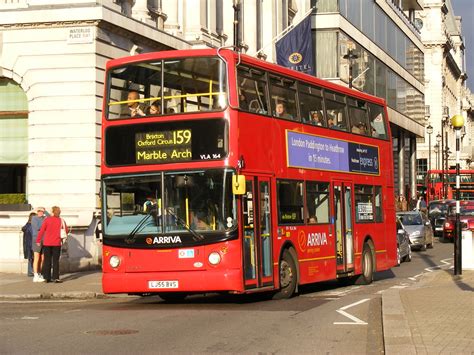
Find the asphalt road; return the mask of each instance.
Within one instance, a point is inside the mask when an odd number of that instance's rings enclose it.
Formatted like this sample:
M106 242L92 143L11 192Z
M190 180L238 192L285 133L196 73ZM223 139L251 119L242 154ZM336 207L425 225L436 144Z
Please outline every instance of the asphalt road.
M383 339L381 311L381 292L391 287L399 287L416 282L421 273L452 262L453 245L436 242L434 248L423 252L414 252L412 261L388 271L376 274L376 280L372 285L342 287L336 282L328 282L304 287L299 296L289 300L273 301L261 296L241 297L226 297L218 295L196 295L181 303L173 304L164 303L159 297L133 297L78 301L0 301L0 353L186 353L195 352L228 353L302 353L383 353Z

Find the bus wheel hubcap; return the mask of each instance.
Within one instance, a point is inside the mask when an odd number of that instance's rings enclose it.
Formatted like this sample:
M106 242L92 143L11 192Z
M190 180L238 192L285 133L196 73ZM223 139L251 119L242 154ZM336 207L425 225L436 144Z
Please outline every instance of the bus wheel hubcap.
M288 286L291 282L293 277L293 273L291 268L289 264L285 261L282 261L281 265L280 276L280 280L281 286L282 288Z

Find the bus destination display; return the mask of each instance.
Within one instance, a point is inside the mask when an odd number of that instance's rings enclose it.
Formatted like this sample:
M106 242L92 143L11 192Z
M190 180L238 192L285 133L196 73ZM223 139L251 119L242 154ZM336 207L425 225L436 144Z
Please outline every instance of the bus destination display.
M192 161L192 131L189 129L178 129L174 130L149 132L144 133L140 132L135 134L135 144L136 164L156 164L169 162Z

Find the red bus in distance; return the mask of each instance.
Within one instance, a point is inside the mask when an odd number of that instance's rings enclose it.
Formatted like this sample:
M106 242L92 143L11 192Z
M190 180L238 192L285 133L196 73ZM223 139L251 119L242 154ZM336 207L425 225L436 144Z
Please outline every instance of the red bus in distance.
M426 193L426 197L427 203L432 200L449 199L454 199L456 191L456 169L450 169L448 170L429 170L426 175L425 179ZM460 200L474 200L474 170L460 170Z
M334 279L347 279L365 283L372 283L374 272L388 269L396 264L397 255L391 134L385 102L378 98L225 49L204 49L157 52L112 60L107 63L103 112L101 169L103 229L103 289L105 293L156 294L166 300L183 298L190 294L208 292L246 293L257 292L274 292L276 298L287 298L297 293L299 285Z

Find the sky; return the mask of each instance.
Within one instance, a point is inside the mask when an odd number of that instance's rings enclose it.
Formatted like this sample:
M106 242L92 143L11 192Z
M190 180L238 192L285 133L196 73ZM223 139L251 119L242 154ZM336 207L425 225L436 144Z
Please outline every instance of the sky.
M462 17L462 35L464 39L466 67L466 71L468 76L467 85L470 89L473 94L474 92L474 0L451 0L455 15Z

